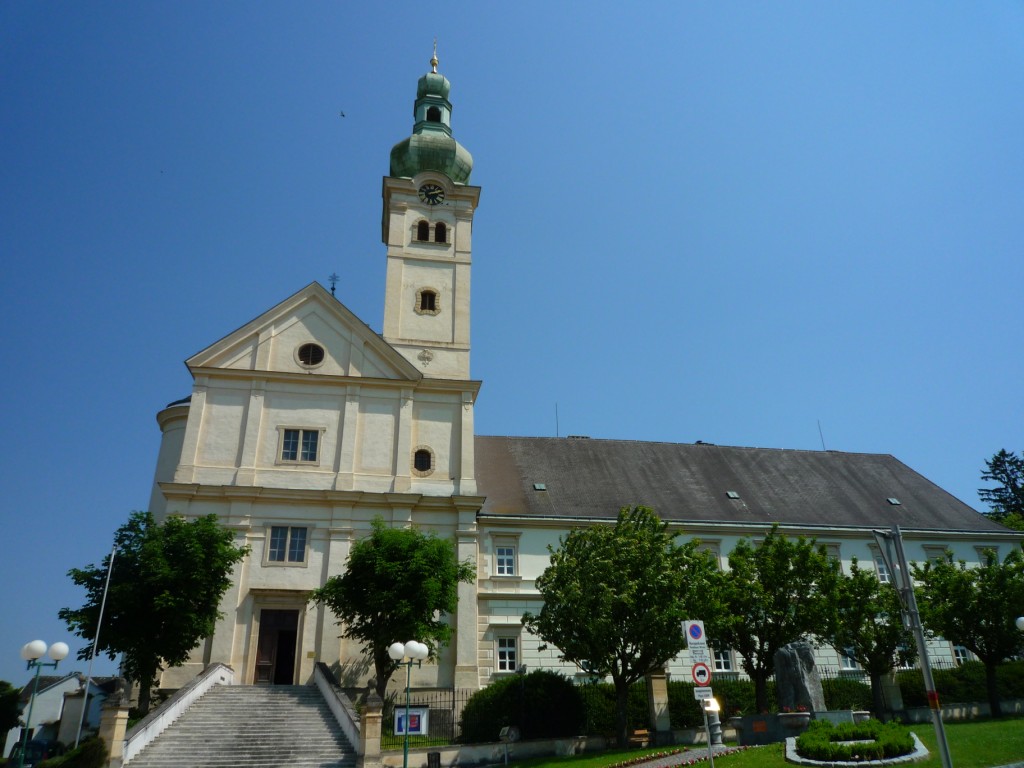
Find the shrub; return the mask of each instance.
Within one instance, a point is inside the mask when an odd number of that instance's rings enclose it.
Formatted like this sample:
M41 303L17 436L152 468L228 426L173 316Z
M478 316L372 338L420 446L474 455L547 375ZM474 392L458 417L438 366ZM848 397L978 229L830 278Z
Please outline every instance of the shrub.
M107 763L107 750L103 741L98 737L92 737L80 743L79 747L68 752L61 756L37 763L37 768L103 768Z
M678 681L673 681L668 684L668 693L671 727L675 729L703 727L703 710L701 704L693 698L693 683ZM713 682L714 695L720 706L720 718L723 721L739 713L751 714L755 712L755 695L753 682L749 680L723 680ZM769 680L769 701L775 701L774 683Z
M461 720L461 740L468 743L498 741L501 727L517 725L523 739L549 738L579 735L584 719L583 703L579 690L570 680L555 672L544 670L537 670L525 675L506 677L474 693L464 707Z
M585 717L585 735L598 735L612 738L616 732L616 702L614 685L608 683L589 683L578 688L583 697ZM646 682L638 682L629 688L627 707L627 730L647 729L649 725Z
M933 669L933 676L940 701L948 704L987 701L984 665L980 662L967 662L956 667L945 669ZM997 669L997 684L1000 696L1004 698L1024 698L1024 660L1002 663ZM899 671L897 677L905 707L920 707L927 706L922 674L919 669Z
M873 705L872 694L870 685L854 679L840 677L838 678L822 679L823 691L827 710L870 710Z
M668 683L668 700L671 728L677 729L701 727L703 723L703 711L701 703L694 699L693 692L694 687L692 683L677 681Z
M912 753L915 745L909 729L894 722L884 724L876 720L870 720L866 723L833 725L826 721L813 721L805 732L797 738L796 746L798 755L806 758L823 761L863 761L897 757ZM853 744L839 742L873 739Z

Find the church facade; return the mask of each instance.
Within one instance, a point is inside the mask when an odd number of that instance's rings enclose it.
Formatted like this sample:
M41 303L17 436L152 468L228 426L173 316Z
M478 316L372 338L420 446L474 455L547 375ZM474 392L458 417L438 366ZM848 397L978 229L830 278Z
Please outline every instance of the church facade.
M329 609L307 603L309 592L343 571L352 544L368 534L375 516L396 527L413 526L453 541L459 559L476 563L477 581L460 587L453 643L412 675L414 686L478 688L525 665L578 673L520 627L520 616L541 606L533 581L546 568L548 548L575 526L608 523L622 505L649 504L682 535L696 537L723 562L738 539L761 535L776 522L786 534L816 536L847 568L852 558L877 564L881 580L889 577L873 548L872 529L902 526L910 559L922 560L951 546L957 556L975 562L986 547L1004 554L1021 545L1021 536L993 523L890 456L569 438L484 437L474 434L474 407L481 383L470 377L470 280L473 257L472 225L482 190L469 184L473 158L451 135L450 82L437 72L436 55L430 71L418 80L412 134L392 149L389 175L383 179L382 237L387 258L383 334L377 334L320 285L312 283L186 361L195 382L190 396L167 406L157 416L162 435L150 508L157 517L216 515L251 552L237 567L215 631L182 667L165 671L161 687L179 688L212 662L229 664L244 684L307 683L318 660L336 668L344 685L362 684L373 670L357 644L343 638ZM723 647L715 655L718 671L738 670L738 661ZM842 654L824 649L823 662L842 666ZM955 656L948 643L934 642L937 656ZM682 674L683 656L670 669Z

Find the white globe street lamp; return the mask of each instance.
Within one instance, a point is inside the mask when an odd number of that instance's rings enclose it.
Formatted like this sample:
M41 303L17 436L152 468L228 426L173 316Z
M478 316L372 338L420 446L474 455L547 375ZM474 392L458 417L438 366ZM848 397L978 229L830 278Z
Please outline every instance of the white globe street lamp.
M1020 616L1015 621L1015 626L1019 631L1024 632L1024 616Z
M419 667L424 659L428 658L430 651L427 645L415 640L410 640L404 644L397 642L388 647L388 656L400 666L405 666L407 670L406 701L404 725L403 768L408 768L410 691L411 679L411 667L415 664Z
M47 653L47 644L41 640L34 640L24 645L20 652L21 657L27 662L27 669L36 669L30 695L28 711L21 737L20 748L16 764L17 768L22 768L27 747L29 729L31 725L34 700L38 687L40 672L43 667L51 667L56 669L60 661L67 657L70 648L65 642L58 642L49 647L49 656L54 661L48 662L40 661L41 657Z

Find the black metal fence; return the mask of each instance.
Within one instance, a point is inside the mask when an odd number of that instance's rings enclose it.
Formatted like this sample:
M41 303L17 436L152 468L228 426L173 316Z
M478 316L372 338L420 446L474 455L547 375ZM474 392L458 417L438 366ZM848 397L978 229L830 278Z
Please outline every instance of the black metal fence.
M457 743L461 740L461 718L466 704L475 691L470 689L435 688L411 690L410 695L410 747L436 746ZM827 706L832 709L871 709L870 679L864 670L822 666L818 668ZM615 698L611 684L585 684L578 687L584 705L585 719L582 730L589 735L613 735L615 719ZM738 672L724 673L715 673L713 686L726 717L741 712L754 712L753 687L749 680ZM401 749L404 741L405 709L405 691L396 691L385 702L382 726L381 748L387 750ZM669 686L670 707L674 727L690 727L689 715L699 710L693 706L691 683L671 682ZM638 683L629 691L628 718L633 727L645 728L649 716L645 683ZM919 686L920 668L912 667L897 672L908 705L917 704L913 694L908 689L908 682ZM952 661L932 662L933 669L941 675L963 666ZM767 682L768 711L778 709L773 678Z
M409 704L409 739L410 747L432 746L452 744L459 740L461 715L465 704L475 691L468 689L418 689L410 691ZM404 741L406 702L405 691L389 695L385 703L382 723L381 748L385 750L402 749Z

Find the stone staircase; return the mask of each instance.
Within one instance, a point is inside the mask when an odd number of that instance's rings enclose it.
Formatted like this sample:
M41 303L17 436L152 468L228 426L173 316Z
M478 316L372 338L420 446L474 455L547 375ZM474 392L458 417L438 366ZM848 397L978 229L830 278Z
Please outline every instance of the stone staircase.
M355 768L356 754L315 686L236 686L216 685L206 693L158 737L126 765L131 768L275 768L279 766L302 768Z

